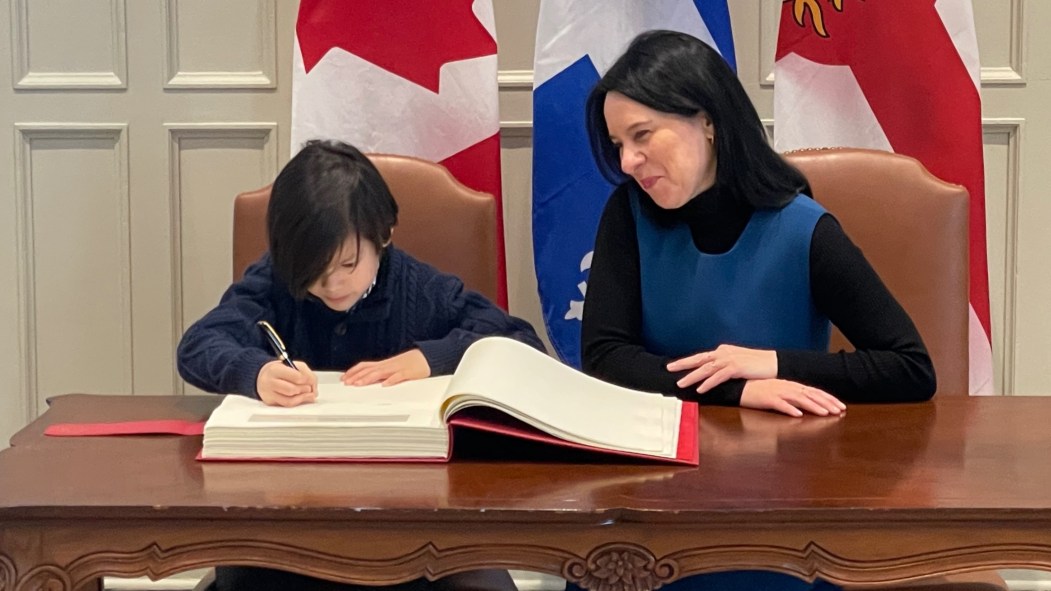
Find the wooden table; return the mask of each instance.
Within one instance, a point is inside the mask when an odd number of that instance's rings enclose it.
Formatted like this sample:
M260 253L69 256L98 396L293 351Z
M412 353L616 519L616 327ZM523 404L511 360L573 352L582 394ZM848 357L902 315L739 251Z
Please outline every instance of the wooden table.
M198 463L199 437L156 436L56 438L41 435L45 426L54 422L206 417L219 397L122 397L71 395L57 398L46 414L13 437L12 447L0 453L0 590L77 590L104 575L165 577L179 571L221 564L267 565L343 581L380 584L485 567L500 567L558 574L592 589L618 589L613 573L629 574L640 591L685 575L728 569L763 568L803 577L855 583L899 582L934 574L1003 567L1051 569L1051 398L944 398L924 405L852 406L843 418L795 418L731 408L702 408L700 467L460 460L447 465Z

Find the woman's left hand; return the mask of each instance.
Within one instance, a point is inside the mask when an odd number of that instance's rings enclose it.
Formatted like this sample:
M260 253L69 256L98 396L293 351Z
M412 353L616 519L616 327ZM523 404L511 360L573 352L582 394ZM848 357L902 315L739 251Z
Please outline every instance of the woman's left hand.
M772 350L759 350L724 344L714 350L700 353L676 360L667 365L668 371L694 370L676 382L681 389L698 384L697 393L704 393L731 379L763 379L776 378L778 369L776 352Z
M389 386L405 381L430 377L431 369L422 352L418 349L413 349L381 361L360 362L346 371L342 376L342 381L344 385L363 386L382 382L382 386Z

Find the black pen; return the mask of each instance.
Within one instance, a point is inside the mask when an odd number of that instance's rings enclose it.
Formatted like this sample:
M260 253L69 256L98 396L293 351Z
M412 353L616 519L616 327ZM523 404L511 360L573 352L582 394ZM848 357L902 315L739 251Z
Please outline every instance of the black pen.
M291 359L281 339L274 328L265 320L261 320L256 323L261 329L275 354L282 362L293 369L299 370Z

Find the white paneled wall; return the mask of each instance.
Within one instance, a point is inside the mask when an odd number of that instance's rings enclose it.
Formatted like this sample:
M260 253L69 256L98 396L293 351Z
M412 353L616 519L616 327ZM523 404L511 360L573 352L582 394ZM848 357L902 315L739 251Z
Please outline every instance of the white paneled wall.
M165 88L225 89L277 88L276 63L276 0L225 0L221 3L204 0L163 0L165 55ZM200 39L222 41L223 47L217 51L216 43L196 43Z
M27 0L11 0L11 52L14 69L12 73L14 88L29 90L69 89L74 90L99 89L123 89L127 87L127 64L126 13L124 0L56 0L44 3ZM70 37L67 32L76 31L77 50L71 52Z
M46 396L72 391L127 392L133 390L132 375L133 360L131 331L128 161L127 130L124 124L93 124L71 125L21 124L16 126L15 190L18 305L23 372L19 382L36 395L25 402L30 412L43 410ZM86 264L70 265L73 258L81 258Z

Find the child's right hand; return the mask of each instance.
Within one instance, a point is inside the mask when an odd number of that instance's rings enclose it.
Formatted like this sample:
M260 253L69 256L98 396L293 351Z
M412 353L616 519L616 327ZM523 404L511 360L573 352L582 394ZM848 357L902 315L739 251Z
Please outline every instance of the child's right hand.
M315 402L317 395L317 376L305 363L298 361L294 362L300 371L294 370L278 360L274 360L265 364L261 369L257 377L257 392L261 400L268 405L274 406L293 407L301 404Z

